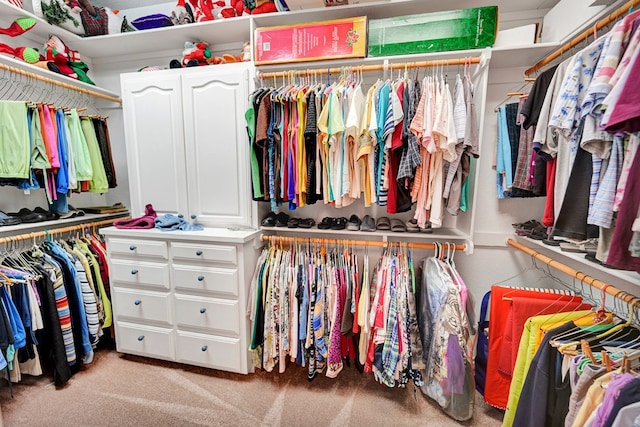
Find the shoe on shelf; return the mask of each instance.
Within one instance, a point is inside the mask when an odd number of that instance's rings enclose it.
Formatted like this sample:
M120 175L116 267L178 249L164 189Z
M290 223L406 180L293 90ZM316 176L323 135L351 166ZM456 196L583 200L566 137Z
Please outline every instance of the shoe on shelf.
M22 223L34 223L46 221L46 216L32 211L26 208L22 208L19 212L14 213L10 213L9 216L16 217L20 219Z
M376 223L374 219L374 218L369 215L365 215L362 220L360 227L360 231L368 232L372 232L376 231Z
M394 219L391 219L390 227L392 232L406 232L407 230L405 223L401 220L397 218L392 218Z
M420 230L419 225L418 227L417 221L416 219L412 219L410 220L405 222L406 231L409 232L419 232Z
M362 222L358 216L354 214L352 215L351 215L347 224L347 230L354 231L358 231L360 228Z
M45 216L46 220L56 220L60 218L60 215L57 213L52 211L46 210L40 207L36 207L32 212L37 213Z
M276 215L275 222L275 226L278 227L287 227L290 217L289 215L283 212L281 212Z
M340 217L334 219L332 224L331 227L332 230L343 230L346 228L348 221L346 217Z
M8 226L20 224L22 222L20 218L8 215L2 211L0 211L0 226Z
M381 217L377 219L376 226L377 229L386 231L391 229L391 225L390 220L388 217Z
M319 229L326 230L331 229L331 228L333 224L334 218L330 217L326 217L322 219L320 223L317 224L317 228Z
M311 218L305 218L300 220L298 226L299 228L308 229L312 228L315 224L315 220Z
M598 239L596 238L579 241L568 241L560 242L559 247L560 245L561 250L568 252L581 253L596 253L598 244Z
M301 220L298 218L289 218L287 222L287 228L298 228Z
M264 227L274 227L276 223L276 214L273 212L269 212L262 220L261 225Z

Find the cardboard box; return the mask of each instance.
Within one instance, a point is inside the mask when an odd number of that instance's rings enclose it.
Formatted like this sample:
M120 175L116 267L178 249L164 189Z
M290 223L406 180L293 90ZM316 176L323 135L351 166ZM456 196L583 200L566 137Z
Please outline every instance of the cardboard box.
M483 7L389 18L369 20L369 36L368 52L369 56L377 56L398 55L482 48L493 45L498 28L498 6L492 6Z
M367 17L358 17L280 26L256 28L255 61L257 65L276 64L282 63L312 61L345 58L361 58L366 56L367 26Z

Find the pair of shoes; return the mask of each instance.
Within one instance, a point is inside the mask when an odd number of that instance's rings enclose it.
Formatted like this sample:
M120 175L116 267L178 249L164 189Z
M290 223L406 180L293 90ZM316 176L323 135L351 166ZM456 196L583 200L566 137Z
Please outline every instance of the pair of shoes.
M324 217L321 222L317 224L317 229L329 230L327 229L336 230L344 230L346 227L348 222L347 218L343 217L336 218L328 217Z
M535 228L545 227L537 220L532 219L522 223L511 224L514 228L517 235L522 236L526 236L532 232ZM538 239L541 240L543 239Z
M315 225L315 221L311 218L302 218L304 219L297 218L293 218L293 217L288 219L287 224L287 228L303 228L307 229L313 227L311 226Z
M67 212L56 212L60 219L74 218L77 217L84 216L85 212L81 209L77 209L71 205L68 205L68 209Z
M362 220L360 227L360 231L369 232L377 231L376 230L376 223L374 219L374 218L369 215L365 215Z
M45 214L30 210L26 208L22 208L19 212L13 213L9 213L8 215L19 219L23 223L34 223L46 221L48 220L46 213ZM44 211L41 207L40 210Z
M276 214L275 212L269 212L263 219L260 224L264 227L288 227L289 219L290 221L290 216L285 213L281 212ZM294 228L293 226L289 228Z
M362 222L358 216L354 214L349 218L349 220L347 224L347 230L354 231L356 231L361 230L360 229Z
M521 234L518 232L519 235L523 235L532 239L537 240L544 241L542 240L548 239L549 235L548 231L549 231L547 227L541 224L536 226L530 230L526 231L524 230L520 230L525 234Z
M22 222L21 219L17 217L13 217L8 215L2 211L0 211L0 226L8 226L20 224Z

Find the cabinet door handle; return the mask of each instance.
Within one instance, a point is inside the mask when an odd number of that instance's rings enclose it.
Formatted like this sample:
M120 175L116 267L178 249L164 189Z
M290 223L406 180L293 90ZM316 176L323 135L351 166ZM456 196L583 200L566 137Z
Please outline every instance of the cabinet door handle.
M141 304L141 300L138 299L134 301L134 304L137 306Z
M132 275L136 275L138 272L138 270L136 269L132 269L131 272Z
M141 335L137 337L138 342L139 341L143 341L145 337L144 335Z
M136 246L134 245L132 245L128 248L132 251L134 251L136 248Z
M198 250L195 252L197 256L201 256L203 253L203 251L202 250Z
M207 351L208 347L207 345L203 345L201 348L201 349L203 352Z
M200 275L197 277L198 282L199 281L203 281L204 280L204 276Z
M192 219L196 219L197 215L193 214L191 214L190 218Z
M206 312L206 308L202 308L198 311L200 311L200 313L204 314Z

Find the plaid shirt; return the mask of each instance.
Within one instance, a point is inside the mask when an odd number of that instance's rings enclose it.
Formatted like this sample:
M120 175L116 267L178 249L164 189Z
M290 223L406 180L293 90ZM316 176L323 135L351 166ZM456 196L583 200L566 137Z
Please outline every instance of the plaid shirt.
M407 117L405 121L405 127L403 136L407 142L402 154L398 169L397 178L399 180L406 178L413 178L415 170L421 163L420 151L416 136L410 129L410 125L416 113L421 96L421 89L418 81L409 81L410 90L408 92L410 97L405 97L405 111L407 111Z

